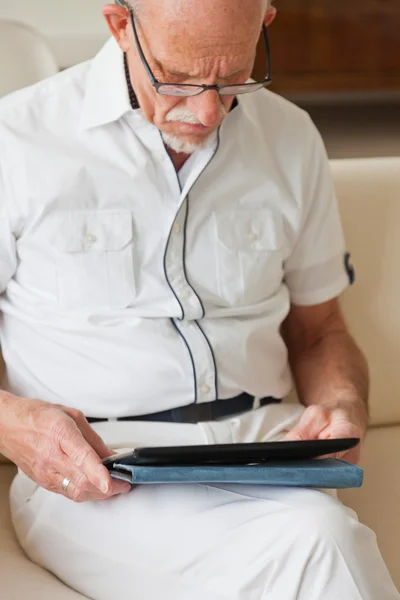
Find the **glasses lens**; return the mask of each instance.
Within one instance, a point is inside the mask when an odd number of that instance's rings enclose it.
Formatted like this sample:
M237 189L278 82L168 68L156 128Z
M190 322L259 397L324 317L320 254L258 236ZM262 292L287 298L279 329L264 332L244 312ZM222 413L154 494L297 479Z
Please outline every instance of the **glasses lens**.
M233 96L243 94L251 93L257 91L261 89L267 85L267 82L263 83L252 83L239 85L225 86L221 87L220 94L224 96Z
M200 94L203 90L203 88L198 86L192 85L180 85L168 84L164 84L159 86L157 90L159 94L164 95L170 96L183 97L194 96Z

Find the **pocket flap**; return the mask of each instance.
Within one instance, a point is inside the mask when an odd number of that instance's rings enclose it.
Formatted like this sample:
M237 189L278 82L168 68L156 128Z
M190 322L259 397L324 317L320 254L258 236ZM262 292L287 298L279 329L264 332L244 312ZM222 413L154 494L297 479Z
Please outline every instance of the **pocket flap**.
M214 212L214 216L217 236L221 243L227 248L231 250L256 251L273 250L277 250L281 248L282 244L282 220L280 214L268 208L254 209L228 209Z
M51 219L46 228L46 237L49 243L60 251L67 253L92 252L105 251L109 252L122 250L132 241L133 233L133 224L131 212L116 213L92 211L90 212L70 212L60 213Z

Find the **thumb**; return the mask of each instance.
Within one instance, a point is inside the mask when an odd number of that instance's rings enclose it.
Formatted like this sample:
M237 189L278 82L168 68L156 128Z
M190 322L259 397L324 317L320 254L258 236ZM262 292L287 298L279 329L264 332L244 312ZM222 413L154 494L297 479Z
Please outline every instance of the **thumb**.
M305 437L305 432L298 427L297 427L286 433L288 434L284 437L284 441L301 441L309 438Z
M296 441L317 440L318 438L318 433L315 432L313 427L299 423L298 425L288 432L283 441Z
M305 410L297 425L290 430L286 436L285 441L317 440L320 436L322 431L329 425L329 412L318 407L311 406Z

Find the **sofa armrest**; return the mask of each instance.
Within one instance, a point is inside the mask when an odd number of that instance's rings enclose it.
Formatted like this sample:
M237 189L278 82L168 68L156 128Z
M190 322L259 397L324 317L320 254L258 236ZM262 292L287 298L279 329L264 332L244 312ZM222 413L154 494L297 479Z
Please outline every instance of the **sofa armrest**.
M359 489L343 490L339 492L339 496L342 501L357 512L359 519L377 534L378 544L396 586L400 589L400 521L399 517L400 495L400 473L399 468L400 446L400 425L394 426L373 427L368 431L361 457L361 465L364 469L365 477L363 486Z

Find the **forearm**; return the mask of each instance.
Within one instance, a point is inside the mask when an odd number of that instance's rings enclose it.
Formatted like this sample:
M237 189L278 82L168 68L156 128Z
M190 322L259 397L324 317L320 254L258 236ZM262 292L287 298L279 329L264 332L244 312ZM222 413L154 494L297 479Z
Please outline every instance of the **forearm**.
M14 443L16 442L17 432L19 424L23 417L24 410L28 410L27 400L23 398L15 396L0 389L0 453L4 454L8 457L8 450L11 450Z
M367 422L368 417L369 376L367 363L363 355L348 332L340 330L328 332L312 345L296 353L291 356L291 365L300 401L305 405L338 403L354 408Z

